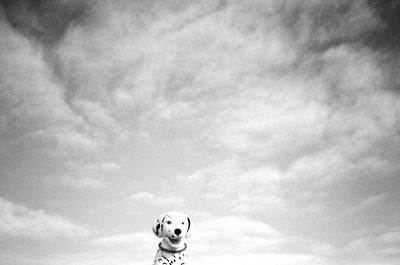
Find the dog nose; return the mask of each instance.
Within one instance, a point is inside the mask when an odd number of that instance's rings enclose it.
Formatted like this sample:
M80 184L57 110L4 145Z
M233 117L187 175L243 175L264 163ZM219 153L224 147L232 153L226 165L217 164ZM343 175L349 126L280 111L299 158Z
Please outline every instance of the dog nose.
M175 229L174 232L176 235L180 235L181 233L181 229Z

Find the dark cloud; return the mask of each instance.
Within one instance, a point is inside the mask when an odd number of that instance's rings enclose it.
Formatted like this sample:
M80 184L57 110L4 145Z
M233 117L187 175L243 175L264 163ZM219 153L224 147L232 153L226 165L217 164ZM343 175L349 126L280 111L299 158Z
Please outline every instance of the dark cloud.
M398 93L400 92L400 77L399 79L400 60L400 0L394 0L380 1L378 0L369 0L368 3L373 9L375 13L381 20L383 27L378 30L373 31L370 35L366 36L364 44L379 52L383 55L381 59L381 63L385 70L386 76L386 88Z
M375 48L384 49L391 51L400 52L400 1L398 0L369 0L369 5L374 9L376 13L384 24L384 28L380 30L373 32L368 38L368 43Z
M313 52L323 52L332 47L339 46L342 44L358 43L367 35L381 27L379 18L375 16L374 12L366 3L366 1L286 1L280 6L282 16L280 20L282 24L288 29L295 38L296 42L302 45L307 49Z
M76 23L82 22L88 13L88 6L82 2L74 1L48 0L0 0L0 4L4 11L5 17L9 24L16 30L27 36L36 40L45 45L52 45L59 41L64 35L70 25Z

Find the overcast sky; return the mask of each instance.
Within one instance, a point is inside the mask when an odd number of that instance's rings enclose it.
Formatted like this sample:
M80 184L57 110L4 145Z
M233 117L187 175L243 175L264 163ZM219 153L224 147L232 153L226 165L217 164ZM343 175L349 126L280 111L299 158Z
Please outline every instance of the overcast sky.
M151 232L151 225L162 212L179 209L191 215L194 226L188 248L192 265L242 264L307 265L400 265L400 86L400 1L292 0L236 1L136 0L97 1L63 0L0 0L0 265L138 265L151 264L157 249L158 238Z

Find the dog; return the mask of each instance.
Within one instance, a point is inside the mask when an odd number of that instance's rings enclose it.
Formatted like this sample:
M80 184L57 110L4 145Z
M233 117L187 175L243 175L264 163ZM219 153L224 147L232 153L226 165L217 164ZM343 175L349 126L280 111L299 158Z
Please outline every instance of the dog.
M190 235L191 223L191 219L185 214L181 212L174 211L170 211L161 215L154 224L152 228L154 234L160 238L163 238L159 244L159 248L156 254L153 265L187 265L187 261L188 255L186 250L187 246L185 242Z

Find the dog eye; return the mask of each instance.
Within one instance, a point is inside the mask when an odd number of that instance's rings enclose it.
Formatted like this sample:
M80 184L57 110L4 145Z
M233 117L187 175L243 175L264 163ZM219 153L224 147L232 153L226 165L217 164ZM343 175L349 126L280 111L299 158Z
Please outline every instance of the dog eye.
M183 225L186 223L182 222L182 226Z
M172 222L171 221L167 221L167 224L171 224Z

